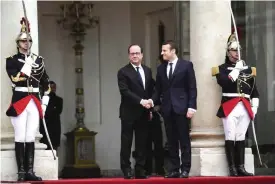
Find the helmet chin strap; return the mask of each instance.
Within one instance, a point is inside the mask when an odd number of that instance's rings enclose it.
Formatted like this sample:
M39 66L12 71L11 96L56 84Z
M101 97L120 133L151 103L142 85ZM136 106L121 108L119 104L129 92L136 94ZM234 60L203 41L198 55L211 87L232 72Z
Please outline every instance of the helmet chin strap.
M236 63L239 59L238 57L234 57L230 52L231 51L227 50L228 56L230 58L236 59L237 60L233 62ZM234 61L230 61L232 62Z

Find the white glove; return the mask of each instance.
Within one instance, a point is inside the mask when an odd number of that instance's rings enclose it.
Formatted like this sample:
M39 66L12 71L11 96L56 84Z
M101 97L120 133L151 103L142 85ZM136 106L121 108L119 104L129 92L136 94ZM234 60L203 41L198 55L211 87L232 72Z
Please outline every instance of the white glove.
M45 95L42 97L42 104L47 106L49 102L49 96Z
M21 72L22 72L28 76L30 76L31 75L32 63L34 63L34 61L31 57L31 56L27 57L26 57L24 66L22 67Z
M25 58L25 62L30 65L32 65L34 62L33 58L30 56L33 54L29 54L31 55L27 57L26 55Z
M237 69L242 70L244 66L243 63L245 62L242 60L238 60L236 63L235 67L233 68Z
M43 116L45 116L45 114L47 106L43 104L41 106L43 112Z
M254 119L256 114L257 114L257 110L259 105L259 98L252 98L251 101L252 110L254 115Z
M257 107L258 109L259 103L259 98L252 98L251 101L251 106L253 107Z
M238 69L234 69L229 73L229 78L230 76L231 80L235 82L237 79L240 73L240 70Z
M257 109L259 108L255 107L252 107L252 109L254 117L254 119L257 113Z

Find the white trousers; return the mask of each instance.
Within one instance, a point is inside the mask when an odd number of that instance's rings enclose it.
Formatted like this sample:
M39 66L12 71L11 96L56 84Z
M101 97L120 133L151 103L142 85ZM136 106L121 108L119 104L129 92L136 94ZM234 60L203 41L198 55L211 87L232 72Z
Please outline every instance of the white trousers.
M245 140L245 136L250 122L251 120L249 115L243 103L244 102L239 102L232 111L226 118L222 118L225 136L225 140L237 141L241 141Z
M33 99L31 99L28 104L24 110L19 116L15 117L11 117L11 121L14 128L15 136L15 142L35 142L35 138L36 134L39 130L38 131L40 119L39 118L39 112L35 103Z

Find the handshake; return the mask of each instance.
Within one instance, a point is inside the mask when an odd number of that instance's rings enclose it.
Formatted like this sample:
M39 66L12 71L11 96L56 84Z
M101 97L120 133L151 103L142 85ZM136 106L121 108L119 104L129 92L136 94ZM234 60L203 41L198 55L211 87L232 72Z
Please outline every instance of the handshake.
M154 105L154 104L152 99L149 99L145 100L147 99L142 99L140 102L140 103L144 108L149 109L155 106Z

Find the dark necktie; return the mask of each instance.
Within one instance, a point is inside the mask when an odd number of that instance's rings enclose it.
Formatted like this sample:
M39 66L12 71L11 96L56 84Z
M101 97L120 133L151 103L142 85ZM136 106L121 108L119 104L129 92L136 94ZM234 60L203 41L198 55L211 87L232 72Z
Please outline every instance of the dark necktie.
M141 75L139 71L139 67L136 67L139 79L143 87L144 87L143 82Z
M169 75L168 79L171 80L172 78L172 69L173 63L169 63L170 66Z

